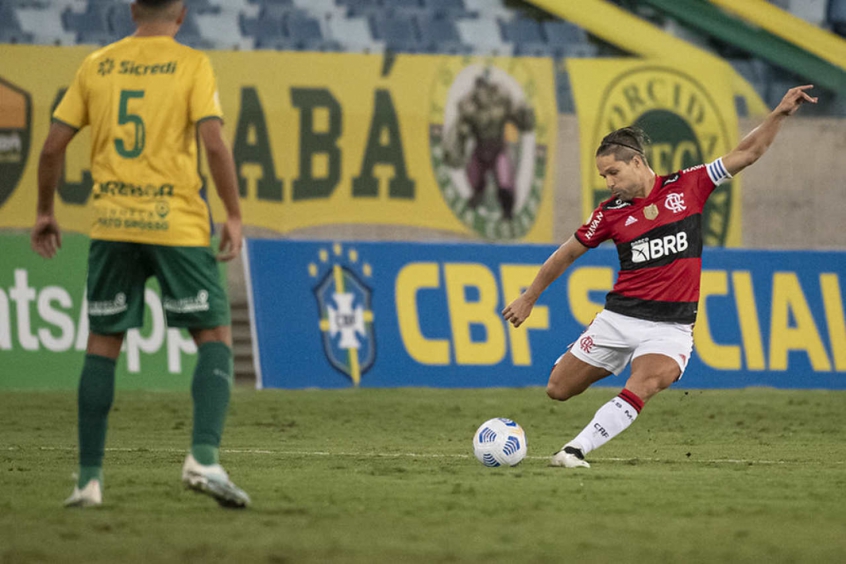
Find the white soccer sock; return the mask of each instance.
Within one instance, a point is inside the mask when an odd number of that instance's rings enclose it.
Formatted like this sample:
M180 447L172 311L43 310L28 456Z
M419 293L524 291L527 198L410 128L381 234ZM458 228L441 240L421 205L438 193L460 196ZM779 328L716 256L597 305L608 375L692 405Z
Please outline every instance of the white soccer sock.
M629 427L636 418L643 406L643 402L637 395L624 388L621 393L600 408L588 426L584 428L570 444L575 443L585 454L600 447Z

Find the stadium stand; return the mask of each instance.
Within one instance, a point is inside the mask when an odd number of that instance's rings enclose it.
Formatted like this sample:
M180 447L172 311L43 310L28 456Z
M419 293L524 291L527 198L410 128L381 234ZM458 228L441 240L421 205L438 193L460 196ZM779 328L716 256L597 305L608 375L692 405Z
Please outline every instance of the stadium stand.
M426 52L448 54L468 54L472 52L473 48L468 44L463 43L457 27L452 20L445 17L433 17L422 16L417 20L421 35L421 41Z
M516 0L185 0L190 13L177 38L190 46L203 49L330 51L380 53L386 50L413 53L470 54L488 56L517 55L551 57L557 60L577 57L626 56L569 22L547 17L542 12ZM104 45L132 33L134 28L128 5L131 0L0 0L0 42L62 45L85 44ZM795 77L742 51L716 45L639 0L611 0L674 35L722 54L768 103ZM846 36L846 0L770 0L772 3L821 28ZM564 93L570 83L567 76L558 76L559 103L561 111L572 111L572 101ZM557 74L565 73L566 65L556 64Z
M827 20L834 32L841 36L846 37L846 0L829 0L827 11Z

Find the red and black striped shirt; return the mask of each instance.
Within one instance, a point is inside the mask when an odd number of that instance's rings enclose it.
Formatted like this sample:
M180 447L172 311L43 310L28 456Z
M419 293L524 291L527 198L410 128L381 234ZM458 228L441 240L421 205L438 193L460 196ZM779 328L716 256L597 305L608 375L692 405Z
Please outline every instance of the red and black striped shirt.
M683 170L668 176L657 176L652 190L646 198L636 198L629 202L613 197L601 203L575 234L576 240L593 249L608 238L616 244L621 267L616 283L606 297L606 309L628 316L652 321L693 323L696 317L700 286L702 241L702 212L708 198L716 186L731 179L720 158L711 163Z

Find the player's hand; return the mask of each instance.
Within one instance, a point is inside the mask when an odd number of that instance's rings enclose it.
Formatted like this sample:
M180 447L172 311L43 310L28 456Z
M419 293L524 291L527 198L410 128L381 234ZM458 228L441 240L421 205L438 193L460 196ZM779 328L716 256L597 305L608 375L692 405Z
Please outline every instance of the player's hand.
M816 104L819 98L810 96L806 91L814 87L810 84L795 87L790 89L785 95L777 107L775 111L789 116L796 112L803 103L811 103Z
M524 292L501 312L503 317L512 324L515 328L520 326L530 315L534 305L535 301L528 298Z
M223 226L219 247L219 251L217 256L217 260L225 262L229 261L239 256L242 246L242 224L240 218L233 218L229 217Z
M31 246L34 251L43 257L48 259L53 257L61 246L61 235L58 223L53 215L39 215L33 228L31 234Z

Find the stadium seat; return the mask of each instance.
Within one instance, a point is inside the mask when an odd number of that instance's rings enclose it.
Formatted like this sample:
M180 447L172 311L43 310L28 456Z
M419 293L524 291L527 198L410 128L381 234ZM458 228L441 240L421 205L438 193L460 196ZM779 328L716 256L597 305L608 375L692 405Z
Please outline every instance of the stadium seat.
M347 17L368 17L372 15L384 15L384 8L378 0L339 0L338 5L346 8L346 13Z
M365 17L345 17L341 14L333 14L326 21L328 32L328 39L341 45L345 50L355 52L381 52L384 48L384 43L374 40L369 22Z
M846 0L829 0L827 12L827 20L833 32L843 37L846 37Z
M386 49L402 52L411 53L416 53L422 51L422 45L420 41L416 27L412 18L395 15L387 17L379 17L375 15L371 17L371 25L376 38L384 41Z
M88 2L84 13L77 13L68 8L63 15L63 24L67 30L77 32L77 42L81 44L95 44L104 45L111 42L117 38L110 29L108 19L108 14L112 7L110 3L96 0Z
M220 5L212 4L210 0L183 0L184 3L188 10L194 13L194 15L209 13L219 13L221 9Z
M503 41L497 20L486 18L462 19L456 22L463 43L471 46L476 54L480 55L509 56L513 54L514 46Z
M826 23L826 11L828 0L803 0L791 2L789 11L794 15L818 27L825 27Z
M31 36L31 43L49 45L63 45L67 46L76 44L76 34L64 30L61 21L62 7L57 4L51 3L42 5L17 8L16 13L22 31ZM0 26L1 28L6 18L0 17ZM27 42L23 40L17 42Z
M550 50L553 56L569 58L585 58L597 56L598 48L589 42L587 34L583 29L571 23L559 20L551 20L543 23L542 27Z
M514 53L518 55L531 56L548 56L552 54L552 50L549 44L545 41L540 22L532 19L522 18L509 21L501 21L500 23L502 34L506 41L514 44Z
M33 38L31 34L25 32L22 28L14 8L10 5L3 3L0 6L0 42L9 43L30 43Z
M394 14L400 17L405 16L417 16L427 12L420 0L382 0L383 7L386 14Z
M279 39L287 38L283 28L281 20L269 18L259 18L256 24L255 34L256 46L260 48L264 48L268 45L277 43Z
M316 16L323 18L331 14L342 13L345 11L340 9L335 2L335 0L294 0L294 6L299 10L308 12Z
M254 36L247 37L242 34L238 25L232 25L239 20L239 7L223 5L219 13L206 13L197 15L195 19L203 37L211 41L215 49L251 50L254 45Z
M448 54L468 54L472 52L472 48L462 42L455 24L451 20L444 18L431 18L423 17L417 19L421 34L421 40L423 47L427 52Z
M509 21L515 18L515 12L504 5L504 0L463 0L464 7L470 14L475 14L480 18L484 18L503 21Z
M178 32L175 38L179 42L194 48L201 49L210 49L214 44L209 40L203 37L192 12L189 11Z
M325 51L337 51L341 50L340 44L336 42L328 40L324 37L319 21L315 18L303 12L297 11L288 14L285 18L283 24L283 28L287 33L288 40L292 48L296 50Z
M467 10L463 0L422 0L423 4L430 14L436 18L441 18L454 19L474 16L475 14Z
M135 25L132 19L130 8L128 4L120 3L116 3L111 8L109 12L108 17L110 28L113 34L117 38L122 38L134 33Z

